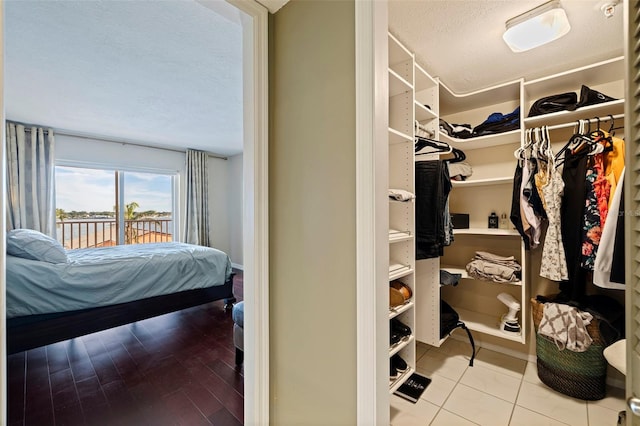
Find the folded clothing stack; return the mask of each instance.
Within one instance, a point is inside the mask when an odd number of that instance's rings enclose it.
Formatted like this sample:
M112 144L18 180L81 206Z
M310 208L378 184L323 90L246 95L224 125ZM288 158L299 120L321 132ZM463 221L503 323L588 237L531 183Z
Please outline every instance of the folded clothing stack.
M466 269L470 277L482 280L498 282L516 282L521 280L521 271L522 269L513 256L502 256L482 251L477 251L473 259L466 265Z

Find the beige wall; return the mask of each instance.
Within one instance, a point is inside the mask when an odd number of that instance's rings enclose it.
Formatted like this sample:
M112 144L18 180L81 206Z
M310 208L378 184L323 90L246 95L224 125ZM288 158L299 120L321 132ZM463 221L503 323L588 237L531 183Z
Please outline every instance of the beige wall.
M270 284L270 423L276 425L356 425L356 326L355 139L355 1L329 1L293 0L270 18L270 140L269 144Z

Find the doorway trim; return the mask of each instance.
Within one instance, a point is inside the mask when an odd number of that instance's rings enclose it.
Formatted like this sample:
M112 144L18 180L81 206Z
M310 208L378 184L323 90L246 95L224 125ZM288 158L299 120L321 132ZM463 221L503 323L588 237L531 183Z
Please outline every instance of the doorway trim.
M250 425L269 424L269 295L268 172L268 10L256 1L238 0L226 0L246 14L241 16L243 31L243 109L244 118L243 181L243 247L245 316L244 339L245 360L244 365L244 423Z

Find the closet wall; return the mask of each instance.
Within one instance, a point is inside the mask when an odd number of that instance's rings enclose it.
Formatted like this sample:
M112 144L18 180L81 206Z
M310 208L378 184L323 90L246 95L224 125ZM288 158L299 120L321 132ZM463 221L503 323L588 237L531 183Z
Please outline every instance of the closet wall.
M269 344L270 424L284 425L317 424L356 424L357 392L356 254L355 93L355 18L353 1L291 1L270 18L269 53L269 270Z

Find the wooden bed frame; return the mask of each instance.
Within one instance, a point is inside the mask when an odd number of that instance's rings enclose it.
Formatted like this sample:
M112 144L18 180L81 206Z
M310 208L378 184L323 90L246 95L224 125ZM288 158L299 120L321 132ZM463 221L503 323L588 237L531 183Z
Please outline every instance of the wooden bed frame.
M222 299L225 299L225 309L229 309L236 300L233 293L233 279L233 272L225 284L202 289L189 290L171 294L158 296L120 304L59 313L35 315L7 319L7 352L11 354L69 339L118 326Z

